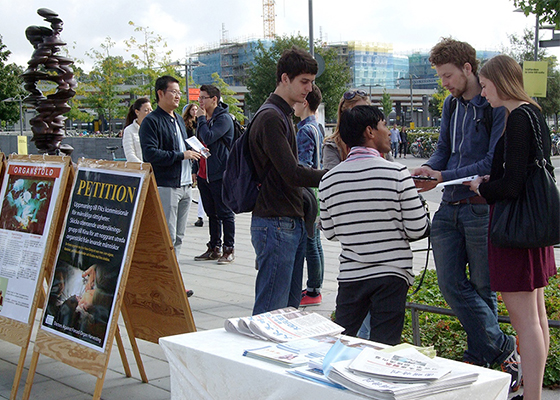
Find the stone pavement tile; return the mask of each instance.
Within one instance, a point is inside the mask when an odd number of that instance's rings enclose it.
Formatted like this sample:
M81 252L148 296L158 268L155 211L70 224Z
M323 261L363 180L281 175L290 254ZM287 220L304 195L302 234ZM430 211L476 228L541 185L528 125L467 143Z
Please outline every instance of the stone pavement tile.
M130 378L118 385L111 387L104 387L102 394L102 400L123 400L127 399L142 400L142 399L149 400L169 400L170 396L170 390L144 383L138 380L131 380Z
M73 380L70 387L58 381L52 380L51 379L40 382L34 380L34 382L30 394L30 399L51 400L57 400L71 398L91 398L92 394L88 394L87 397L85 392L75 388ZM76 379L80 379L84 374L73 377ZM23 389L20 390L22 391L17 393L20 395L23 393ZM93 394L93 388L91 392ZM94 382L93 386L95 386Z

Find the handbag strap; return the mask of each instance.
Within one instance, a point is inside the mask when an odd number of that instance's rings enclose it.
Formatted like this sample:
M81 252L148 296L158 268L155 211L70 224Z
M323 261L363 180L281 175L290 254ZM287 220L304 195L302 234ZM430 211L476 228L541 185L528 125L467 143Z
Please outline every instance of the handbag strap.
M543 146L542 135L540 122L536 114L532 108L528 105L523 105L518 108L523 110L527 115L531 124L535 139L536 143L536 150L537 150L535 163L540 167L544 167L547 163L546 159L545 161Z

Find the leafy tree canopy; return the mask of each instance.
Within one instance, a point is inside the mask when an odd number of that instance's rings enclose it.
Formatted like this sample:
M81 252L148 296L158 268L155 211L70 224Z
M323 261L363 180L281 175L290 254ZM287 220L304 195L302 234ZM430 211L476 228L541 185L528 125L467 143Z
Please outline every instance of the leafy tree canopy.
M25 97L25 92L22 87L22 80L20 76L23 72L22 68L13 63L7 64L8 57L11 53L3 43L2 41L2 37L0 34L0 121L3 126L19 121L19 102L2 102L2 100L10 98L21 98Z
M216 72L211 75L213 79L213 84L220 89L220 92L222 97L222 101L229 106L229 113L233 114L238 121L242 124L244 123L244 119L243 110L237 105L238 103L234 96L236 94L222 78Z
M277 37L268 48L263 42L259 42L256 55L247 80L247 87L249 91L246 97L246 103L250 111L255 112L260 106L276 88L276 64L283 51L295 46L308 50L308 39L302 36L289 36ZM327 120L336 119L338 103L351 79L350 71L346 64L340 61L335 50L321 47L317 47L314 51L325 59L325 70L321 76L317 78L315 82L321 91Z
M390 113L391 113L393 106L393 102L391 98L391 96L387 91L385 88L382 95L381 103L384 115L385 115L386 119L388 119Z
M534 14L539 15L540 22L545 22L556 25L560 25L560 16L559 12L560 8L560 0L513 0L514 6L521 8L526 16L530 14Z

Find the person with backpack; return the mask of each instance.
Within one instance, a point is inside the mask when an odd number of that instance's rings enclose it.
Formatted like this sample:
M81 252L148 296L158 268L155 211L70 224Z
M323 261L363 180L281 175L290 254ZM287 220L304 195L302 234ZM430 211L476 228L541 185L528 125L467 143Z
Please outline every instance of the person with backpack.
M324 137L317 122L316 113L319 106L322 100L322 95L320 90L314 83L312 91L308 93L305 101L294 105L295 116L302 119L297 125L298 130L296 135L298 150L299 164L316 169L321 169L321 149ZM324 275L324 257L319 226L317 219L317 214L310 216L313 218L312 231L312 235L307 234L306 243L305 258L307 265L307 287L302 293L302 297L300 305L305 306L320 305L322 301L321 289ZM315 195L314 203L318 202Z
M233 144L234 134L234 124L229 112L229 106L221 101L220 89L212 85L204 85L200 87L199 102L200 106L196 112L197 120L197 135L199 139L209 150L211 156L199 159L199 166L197 174L197 182L204 209L208 217L210 239L207 245L207 250L202 254L195 257L195 261L207 261L212 260L221 265L230 264L234 259L235 216L232 210L225 205L222 199L222 189L223 175L230 150Z
M309 53L294 46L283 52L277 64L276 79L276 88L263 105L273 105L259 112L250 124L248 135L250 152L256 173L262 183L252 214L251 225L251 239L256 255L256 266L258 270L255 288L255 301L253 309L253 315L289 306L298 307L301 301L304 257L307 236L305 232L302 187L317 187L321 178L325 172L300 165L298 161L296 137L291 119L294 104L303 102L310 91L318 69L317 63Z
M464 361L480 366L501 365L502 369L512 375L510 390L515 391L521 384L521 372L518 367L520 359L516 345L516 338L503 333L498 323L496 293L491 290L489 272L488 245L489 207L485 199L460 183L445 186L440 206L433 219L431 231L431 239L439 287L445 299L460 321L467 334L467 347L463 356ZM443 84L452 93L444 100L440 133L437 150L423 166L414 170L412 174L437 178L433 181L416 180L416 186L423 191L432 189L439 183L469 177L475 175L484 176L490 173L495 146L504 130L506 111L504 107L490 109L492 122L490 131L485 120L489 104L481 95L482 90L477 73L478 65L475 49L467 43L445 37L431 49L430 60Z

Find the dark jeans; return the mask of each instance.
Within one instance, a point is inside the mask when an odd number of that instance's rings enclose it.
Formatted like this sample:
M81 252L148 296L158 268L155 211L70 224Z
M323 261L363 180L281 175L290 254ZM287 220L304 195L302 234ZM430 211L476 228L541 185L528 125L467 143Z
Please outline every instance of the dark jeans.
M210 238L209 246L212 248L222 246L222 226L223 228L223 246L234 247L235 227L235 214L222 202L222 180L210 182L197 176L198 186L204 209L208 217Z
M310 291L319 292L322 286L324 274L324 256L321 242L320 229L316 226L313 238L306 237L306 252L305 257L307 264L308 277L307 284L307 290Z
M371 329L369 340L390 345L400 344L404 322L406 298L409 286L403 278L392 276L384 277L352 282L339 282L338 292L336 300L336 315L335 322L345 328L344 335L356 336L369 310L371 316L370 325Z
M406 158L407 150L408 143L404 142L401 142L399 148L400 153L401 157L403 154Z

